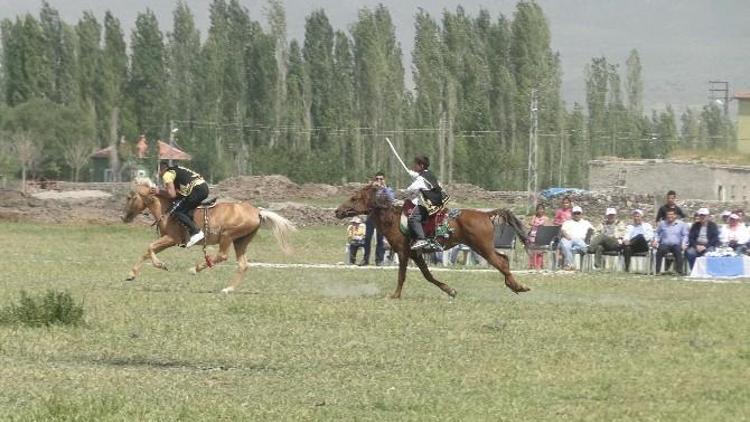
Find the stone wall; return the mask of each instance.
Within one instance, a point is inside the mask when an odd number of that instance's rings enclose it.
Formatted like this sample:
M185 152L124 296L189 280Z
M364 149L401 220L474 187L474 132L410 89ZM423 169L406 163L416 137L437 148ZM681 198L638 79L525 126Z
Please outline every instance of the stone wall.
M746 202L750 196L750 167L720 165L690 161L668 160L593 160L589 162L589 189L595 191L604 191L628 194L649 194L661 197L669 190L675 190L680 198L734 202Z

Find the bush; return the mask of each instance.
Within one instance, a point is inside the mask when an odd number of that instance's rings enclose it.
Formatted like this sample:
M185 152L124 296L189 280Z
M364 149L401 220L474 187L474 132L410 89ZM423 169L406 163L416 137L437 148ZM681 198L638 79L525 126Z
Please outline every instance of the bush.
M32 297L22 290L18 303L12 303L8 306L0 309L0 324L21 324L36 327L56 324L63 325L78 325L81 321L84 313L82 304L76 304L70 293L49 290L43 295Z

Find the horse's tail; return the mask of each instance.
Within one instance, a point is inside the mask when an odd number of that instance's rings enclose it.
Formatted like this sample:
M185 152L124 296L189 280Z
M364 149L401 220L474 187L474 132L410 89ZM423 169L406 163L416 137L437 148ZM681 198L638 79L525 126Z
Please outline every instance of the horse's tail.
M505 223L509 225L513 229L520 240L521 240L525 246L527 242L527 234L522 222L515 216L511 210L503 208L499 208L489 212L491 218L494 224L501 223Z
M264 227L271 229L273 234L282 250L287 254L292 254L292 249L289 240L291 233L297 230L293 223L278 214L268 210L263 209L260 210L261 224Z

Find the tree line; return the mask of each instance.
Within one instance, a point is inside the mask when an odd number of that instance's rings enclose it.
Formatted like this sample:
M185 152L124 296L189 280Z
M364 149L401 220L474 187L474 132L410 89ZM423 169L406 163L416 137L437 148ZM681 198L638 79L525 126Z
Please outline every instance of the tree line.
M214 182L230 176L250 174L284 174L299 182L337 183L362 180L382 169L398 182L407 181L383 140L387 135L406 158L420 152L428 155L443 182L468 182L494 189L516 190L526 188L529 144L534 116L530 109L532 91L537 99L538 178L540 186L585 186L587 159L606 155L624 157L664 157L674 148L734 148L735 138L731 123L716 104L681 114L679 127L673 108L644 114L642 70L637 50L630 53L621 78L620 67L604 57L593 58L586 68L586 103L567 106L561 98L561 57L551 49L551 35L542 8L533 1L519 0L511 18L482 10L474 17L460 7L436 17L420 9L415 12L415 43L412 55L413 90L405 87L404 57L387 7L362 8L348 31L334 28L322 8L306 16L304 40L288 40L285 11L279 0L269 0L261 16L255 16L236 0L211 0L209 29L202 35L187 4L179 0L173 12L173 27L164 32L152 10L139 13L127 44L121 22L108 11L101 20L88 11L74 24L66 23L49 3L43 1L38 17L30 14L1 21L2 63L0 78L1 173L52 178L82 179L93 149L108 146L119 152L113 167L133 158L130 147L141 133L151 140L168 138L172 126L179 128L177 144L195 157L191 165Z

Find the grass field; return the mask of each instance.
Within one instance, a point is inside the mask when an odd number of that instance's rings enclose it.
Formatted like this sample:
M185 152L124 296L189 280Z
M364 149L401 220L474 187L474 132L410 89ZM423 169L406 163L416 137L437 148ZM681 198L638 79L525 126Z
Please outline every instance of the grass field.
M75 327L32 328L0 325L0 420L186 421L205 420L532 420L708 420L733 421L750 419L750 283L716 284L628 275L518 274L519 279L534 290L514 296L493 272L441 272L438 276L460 291L454 302L410 271L402 301L384 299L394 289L396 270L251 268L237 295L219 295L235 267L227 264L195 277L185 270L201 256L200 250L174 249L161 254L171 269L170 273L146 267L137 282L122 281L153 233L137 226L85 227L0 223L0 238L6 247L0 258L0 307L15 301L21 290L37 294L49 289L68 290L85 305L85 324ZM266 262L334 263L342 260L342 228L310 228L295 234L296 255L284 258L266 231L250 245L250 260Z

